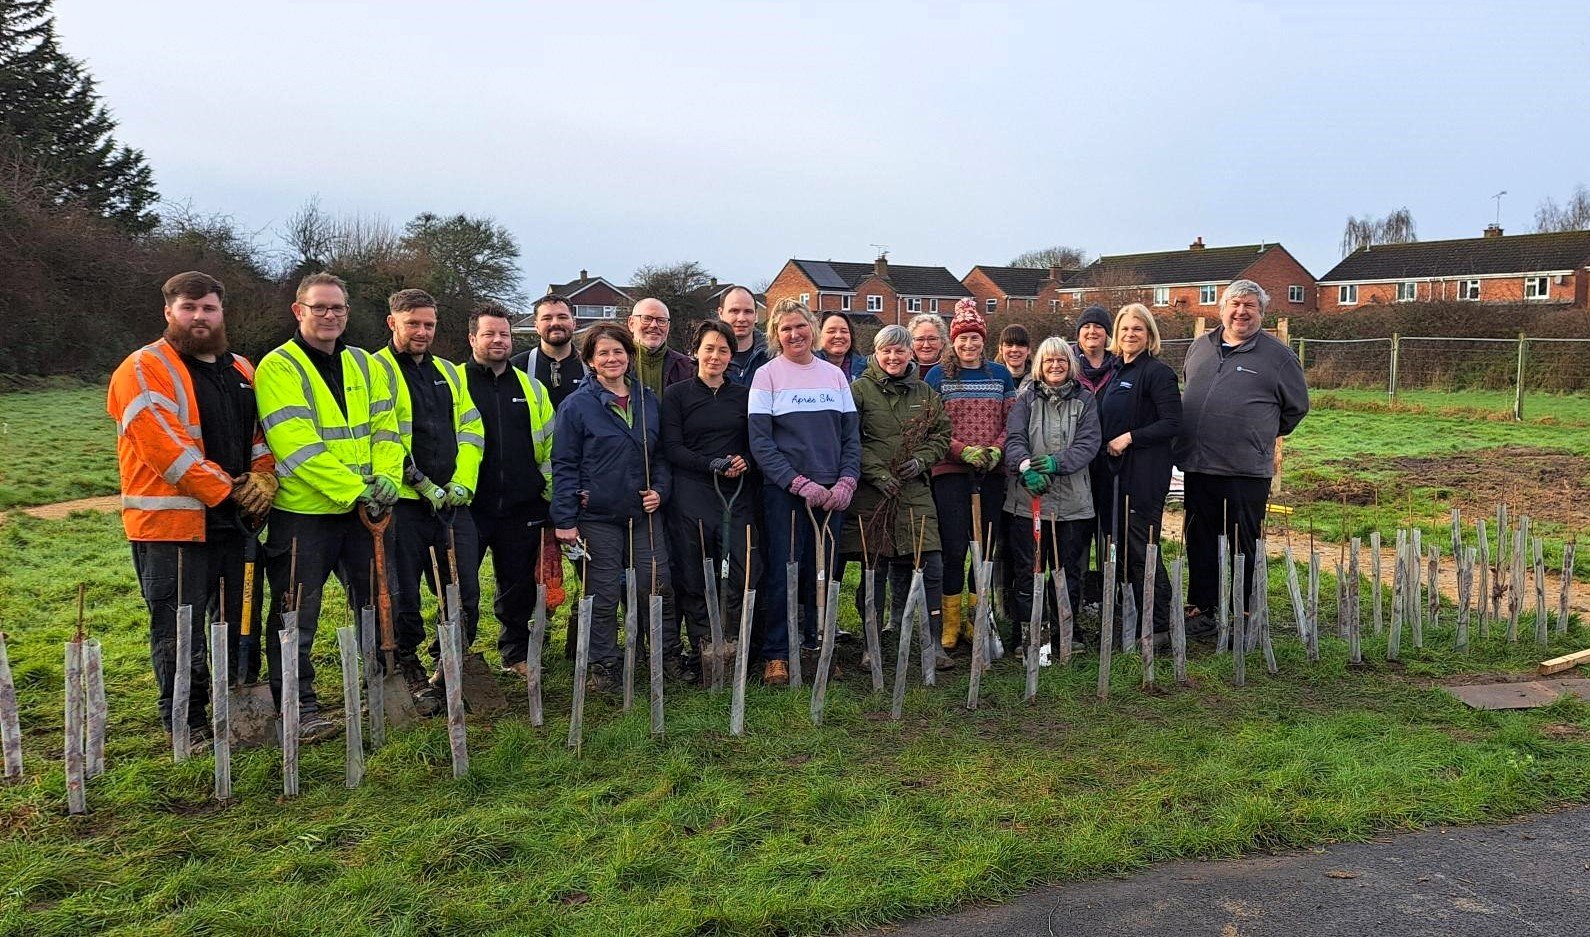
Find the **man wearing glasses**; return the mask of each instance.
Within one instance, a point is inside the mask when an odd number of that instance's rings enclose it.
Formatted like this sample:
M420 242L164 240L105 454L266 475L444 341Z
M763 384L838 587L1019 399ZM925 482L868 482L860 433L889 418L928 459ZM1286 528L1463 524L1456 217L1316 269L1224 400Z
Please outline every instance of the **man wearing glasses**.
M636 303L628 319L628 327L636 343L637 352L634 368L642 384L661 399L663 387L692 378L696 369L691 358L666 346L670 330L670 311L660 299L646 298Z
M573 341L575 325L570 299L556 294L548 294L533 304L534 325L539 341L536 347L512 359L511 363L541 383L548 391L555 411L565 398L576 389L586 376L586 368L579 355L574 353Z
M300 738L310 742L334 736L340 728L321 713L313 684L315 673L311 657L325 580L335 572L355 609L368 604L374 555L372 538L356 514L360 504L375 512L390 509L397 499L404 458L392 393L385 371L370 354L342 341L349 311L345 282L329 273L307 275L299 284L292 308L299 328L292 338L263 357L255 373L259 417L280 481L269 516L264 558L272 594L268 623L273 636L281 630L283 610L297 610L299 687L281 687L279 640L266 640L273 694L298 692L301 710Z

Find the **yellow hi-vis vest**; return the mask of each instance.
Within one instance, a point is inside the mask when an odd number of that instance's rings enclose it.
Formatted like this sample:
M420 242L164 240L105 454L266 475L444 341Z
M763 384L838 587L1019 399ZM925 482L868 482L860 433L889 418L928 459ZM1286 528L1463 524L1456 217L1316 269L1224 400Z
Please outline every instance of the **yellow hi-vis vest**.
M265 356L256 369L255 384L260 421L268 444L277 462L276 470L280 483L273 507L304 514L335 514L348 512L366 487L365 476L378 475L398 484L402 472L403 448L398 434L394 402L383 369L373 366L370 353L347 345L340 351L346 416L305 351L291 339Z
M469 393L467 383L457 365L432 355L431 362L436 371L447 381L453 401L453 430L456 436L458 449L453 476L449 479L431 479L437 485L461 484L473 494L478 485L479 470L485 447L483 420ZM398 430L405 455L412 450L412 399L390 343L374 354L374 358L383 366L395 400ZM400 488L400 498L419 499L418 494L405 480Z

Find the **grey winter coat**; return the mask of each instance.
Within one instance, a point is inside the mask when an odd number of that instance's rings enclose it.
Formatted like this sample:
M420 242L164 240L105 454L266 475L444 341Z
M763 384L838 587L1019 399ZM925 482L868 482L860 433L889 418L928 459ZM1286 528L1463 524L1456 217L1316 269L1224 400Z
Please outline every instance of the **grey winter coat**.
M1022 461L1052 455L1057 458L1059 470L1041 500L1040 511L1045 518L1062 521L1086 520L1095 516L1087 467L1101 446L1101 433L1095 397L1072 379L1056 390L1035 379L1022 385L1008 414L1005 459L1012 477L1007 486L1004 512L1029 518L1032 496L1020 482L1019 471Z
M1289 435L1309 411L1309 399L1301 364L1290 347L1263 331L1221 356L1222 332L1217 328L1194 340L1186 356L1181 430L1173 450L1174 461L1183 471L1227 476L1272 477L1276 437Z

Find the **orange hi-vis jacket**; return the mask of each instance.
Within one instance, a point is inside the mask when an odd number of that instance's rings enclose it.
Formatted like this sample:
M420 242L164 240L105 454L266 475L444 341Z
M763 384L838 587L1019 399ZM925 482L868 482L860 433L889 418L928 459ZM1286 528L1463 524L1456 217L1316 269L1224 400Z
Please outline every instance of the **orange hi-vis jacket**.
M130 354L111 376L106 409L118 426L117 450L121 484L123 524L129 541L205 541L205 507L218 505L231 495L234 482L221 466L205 458L197 402L188 372L177 351L163 338ZM272 473L275 464L259 425L254 426L251 471ZM253 383L253 366L235 353L232 364L243 378Z

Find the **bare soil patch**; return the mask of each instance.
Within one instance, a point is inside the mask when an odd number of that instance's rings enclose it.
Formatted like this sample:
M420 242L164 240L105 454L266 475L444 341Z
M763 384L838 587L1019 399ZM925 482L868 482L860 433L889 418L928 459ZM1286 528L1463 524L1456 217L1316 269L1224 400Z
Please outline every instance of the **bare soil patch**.
M1590 458L1552 449L1502 447L1432 456L1348 459L1337 462L1352 473L1392 474L1393 480L1380 486L1351 477L1287 491L1290 502L1321 501L1359 505L1375 504L1377 487L1381 503L1391 503L1402 487L1434 488L1438 496L1469 512L1491 515L1500 502L1539 521L1549 521L1577 531L1590 524Z
M22 508L22 512L30 516L45 520L62 520L77 511L90 511L111 512L120 510L120 496L103 496L55 503L53 504ZM5 514L0 512L0 523L4 522Z

